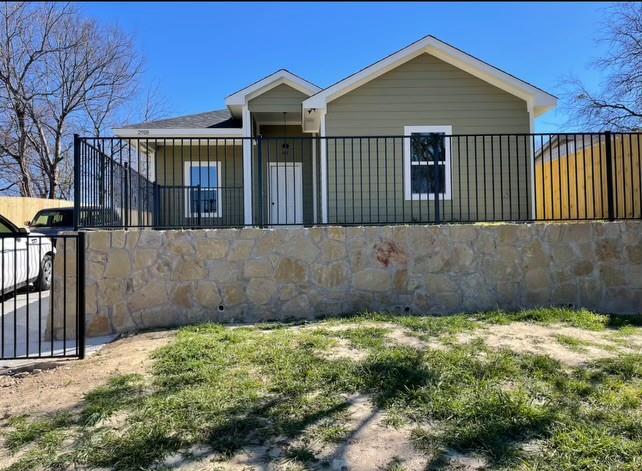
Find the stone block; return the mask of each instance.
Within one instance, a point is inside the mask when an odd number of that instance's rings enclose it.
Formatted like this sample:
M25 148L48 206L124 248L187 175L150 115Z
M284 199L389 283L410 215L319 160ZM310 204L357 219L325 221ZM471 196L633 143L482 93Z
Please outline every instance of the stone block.
M288 257L284 257L279 261L275 274L276 280L280 282L290 282L299 283L307 280L307 273L305 264L300 261Z
M237 240L232 242L227 258L228 261L243 261L249 258L252 253L255 244L255 240Z
M164 232L149 229L140 231L140 234L137 243L137 247L146 248L157 248L161 247L163 240L163 236Z
M137 290L135 294L129 297L127 304L130 312L134 312L152 308L159 306L167 306L168 302L167 292L165 287L165 283L155 280Z
M204 260L215 260L224 259L227 254L229 246L229 241L209 238L204 238L196 241L196 254L199 259Z
M270 260L266 258L262 258L264 259L249 260L245 262L243 272L243 276L247 278L266 277L272 277L274 274L274 269Z
M217 285L213 282L201 281L198 284L194 294L197 303L204 308L211 310L217 309L221 303L221 297L219 293Z
M246 298L244 289L239 285L227 285L222 288L223 300L226 310L229 307L237 305L245 302Z
M188 283L184 283L186 284L177 285L173 291L171 297L171 301L173 305L179 308L186 309L190 309L193 307L192 296L192 284Z
M249 302L259 305L267 304L277 291L277 283L272 279L254 278L247 284L246 293Z
M388 271L380 269L369 268L352 274L352 287L359 290L376 291L386 291L391 289L392 285L392 276Z
M145 249L141 248L133 251L134 259L134 267L136 270L140 270L149 266L153 264L158 258L158 251L155 249Z
M457 291L458 288L456 283L446 274L427 274L425 278L425 287L426 291L432 295L434 294Z
M343 259L346 257L346 250L345 243L336 240L326 239L319 243L320 252L319 261L320 263L333 261Z
M88 244L88 248L92 250L101 251L106 251L110 249L111 243L111 237L109 231L96 231L94 232L87 232Z
M89 318L86 328L86 337L95 337L108 335L112 333L112 330L110 325L109 318L106 314L95 314Z
M126 233L125 231L119 230L117 231L112 231L111 234L111 247L114 248L125 248Z
M312 271L313 282L323 288L336 288L346 286L349 282L350 279L349 274L349 266L344 262L335 262L327 265L321 264L315 266Z
M177 263L172 273L171 279L175 281L192 281L205 279L207 275L207 271L204 262L202 262L193 258L180 258Z

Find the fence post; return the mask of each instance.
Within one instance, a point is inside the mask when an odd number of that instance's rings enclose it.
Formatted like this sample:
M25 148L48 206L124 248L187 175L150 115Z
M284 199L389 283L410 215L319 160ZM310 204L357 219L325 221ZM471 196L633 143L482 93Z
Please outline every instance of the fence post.
M81 182L80 173L80 139L78 134L74 134L73 138L74 142L73 147L74 145L74 230L78 230L80 219L80 180Z
M440 167L439 163L443 153L445 152L445 138L443 134L434 134L431 136L433 143L437 143L436 152L433 153L434 165L434 174L435 178L434 187L435 224L440 224L440 216L439 197L441 189L440 188Z
M197 225L201 227L202 219L202 200L201 187L200 183L199 183L196 188L197 198L196 197L197 218Z
M130 168L127 162L123 163L124 171L124 200L123 204L124 220L124 225L127 229L129 226L129 203L130 197L129 199L130 192L129 194L130 188Z
M78 328L77 337L78 355L81 360L85 357L85 335L86 323L85 300L85 232L79 232L77 236L76 245L76 259L77 265L76 278L77 300ZM68 255L64 254L65 258Z
M606 130L605 135L605 140L606 176L608 217L608 220L615 220L614 195L613 173L612 168L612 151L611 132Z
M257 139L257 181L258 211L258 224L261 229L264 225L263 214L263 205L264 201L263 188L263 176L262 153L262 136L258 134Z

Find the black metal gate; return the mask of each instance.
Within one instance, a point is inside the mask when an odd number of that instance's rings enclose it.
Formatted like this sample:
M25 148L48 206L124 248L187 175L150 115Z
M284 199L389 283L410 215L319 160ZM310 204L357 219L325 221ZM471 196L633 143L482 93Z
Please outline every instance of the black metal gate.
M84 248L84 233L73 233L50 236L18 229L6 220L0 218L0 359L5 360L48 358L84 358L85 349Z

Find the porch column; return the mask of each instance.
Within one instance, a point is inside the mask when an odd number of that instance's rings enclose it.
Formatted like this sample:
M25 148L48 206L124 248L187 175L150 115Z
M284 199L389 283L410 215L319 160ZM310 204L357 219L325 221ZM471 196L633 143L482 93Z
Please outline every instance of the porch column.
M243 190L244 212L244 225L249 226L253 225L252 202L252 144L250 139L252 136L252 130L251 115L247 105L244 105L242 111L243 147Z
M325 119L326 117L325 112L321 115L320 126L320 186L321 192L320 196L321 200L321 221L324 225L328 223L328 193L327 170L327 142L325 138L326 134L326 123Z
M532 220L535 220L537 214L535 190L536 183L535 170L535 150L533 146L533 139L532 135L535 131L534 126L534 112L532 104L529 103L527 109L528 109L529 123L529 131L531 135L529 139L528 149L530 153L529 160L530 168L529 177L531 181L530 184L531 216ZM542 158L542 170L543 168L543 156ZM543 179L543 172L542 177Z

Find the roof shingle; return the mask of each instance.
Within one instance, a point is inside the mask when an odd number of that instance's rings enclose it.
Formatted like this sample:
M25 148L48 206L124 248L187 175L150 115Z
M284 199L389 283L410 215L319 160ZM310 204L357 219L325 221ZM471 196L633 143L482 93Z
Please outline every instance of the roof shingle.
M222 110L217 110L195 114L179 116L171 118L126 125L122 128L130 128L137 129L141 128L154 129L180 129L203 128L242 128L241 120L233 117L227 109Z

